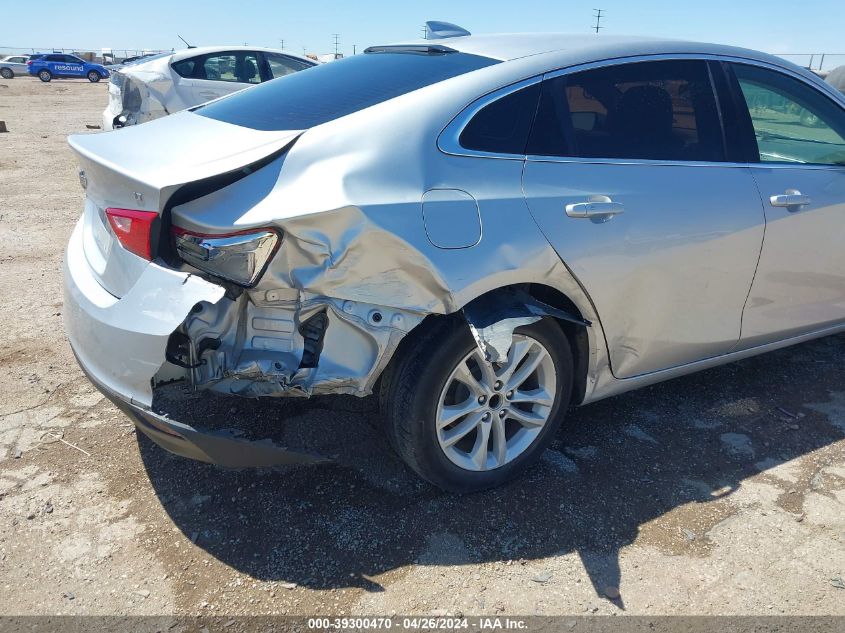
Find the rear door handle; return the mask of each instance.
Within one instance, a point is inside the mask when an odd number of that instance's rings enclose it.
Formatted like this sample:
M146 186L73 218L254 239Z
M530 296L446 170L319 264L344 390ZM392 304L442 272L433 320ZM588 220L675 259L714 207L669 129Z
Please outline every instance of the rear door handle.
M770 197L770 202L773 207L790 208L795 208L795 209L809 205L811 202L811 198L802 194L796 189L788 189L784 194L774 195Z
M220 97L221 95L215 92L209 91L200 91L200 97L203 98L210 99L214 99Z
M617 215L624 213L624 205L618 202L614 202L606 196L596 196L595 199L584 202L568 204L565 208L567 216L574 218L594 218L608 220Z

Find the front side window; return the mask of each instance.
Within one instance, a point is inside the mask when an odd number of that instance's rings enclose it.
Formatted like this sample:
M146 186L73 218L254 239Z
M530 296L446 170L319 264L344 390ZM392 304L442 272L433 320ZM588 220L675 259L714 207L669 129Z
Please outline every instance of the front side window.
M312 65L300 60L283 55L265 52L264 56L267 61L270 71L270 76L274 79L288 75L311 67Z
M831 165L845 165L845 112L830 99L809 86L798 80L777 72L750 65L734 64L732 66L750 114L760 162L797 163Z
M473 117L460 134L459 144L466 149L487 152L521 155L525 153L528 137L537 107L541 84L537 83L500 98L485 106Z
M706 62L693 60L672 60L621 64L567 75L545 81L534 127L529 144L529 154L590 158L686 161L725 161L722 132L716 99Z

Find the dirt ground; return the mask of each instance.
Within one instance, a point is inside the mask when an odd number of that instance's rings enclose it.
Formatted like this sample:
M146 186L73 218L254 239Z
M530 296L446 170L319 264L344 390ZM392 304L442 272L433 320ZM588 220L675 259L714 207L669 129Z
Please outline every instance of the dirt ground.
M61 267L64 245L82 209L82 191L66 136L98 124L107 100L106 84L21 78L0 82L0 116L10 131L0 135L0 544L0 614L803 614L845 614L845 336L831 337L601 402L571 413L553 448L526 477L502 489L467 497L452 497L416 480L390 452L378 431L374 399L335 398L262 402L194 396L195 418L242 419L285 440L300 439L336 458L334 464L308 468L233 472L173 457L136 435L131 424L85 380L62 333Z

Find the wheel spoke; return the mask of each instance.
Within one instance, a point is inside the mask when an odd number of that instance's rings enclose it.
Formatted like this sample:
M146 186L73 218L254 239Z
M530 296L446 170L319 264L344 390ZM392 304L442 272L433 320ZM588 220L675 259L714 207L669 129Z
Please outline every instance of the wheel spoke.
M527 340L514 340L509 351L506 365L498 374L498 379L507 385L511 376L520 363L530 351L533 346L533 341Z
M493 453L496 459L496 465L501 466L505 464L507 449L507 439L506 434L505 419L498 416L496 416L492 424L492 433Z
M510 401L515 404L519 403L524 404L534 404L552 407L554 400L552 395L548 393L545 389L538 388L536 389L526 391L516 390Z
M487 470L487 458L489 446L489 439L491 427L490 423L485 423L478 426L478 431L475 443L469 454L472 461L478 470Z
M493 388L494 383L497 381L497 377L492 365L484 356L481 351L477 349L475 352L474 356L482 373L482 378L481 382L488 390Z
M478 412L470 415L453 428L447 431L443 432L441 439L441 444L447 448L452 446L480 425L483 413Z
M467 364L467 359L459 365L455 374L454 378L468 387L475 397L486 394L486 390L482 382L474 377Z
M525 411L515 407L508 409L507 417L515 420L524 426L530 428L542 426L546 423L546 417L533 412Z
M537 352L529 356L518 370L511 377L507 384L507 389L516 389L530 377L535 372L537 368L544 359L546 354L545 350L539 349Z
M438 429L442 429L462 417L474 411L481 409L483 405L480 405L477 398L472 394L468 399L461 403L453 405L445 405L441 407L438 422Z

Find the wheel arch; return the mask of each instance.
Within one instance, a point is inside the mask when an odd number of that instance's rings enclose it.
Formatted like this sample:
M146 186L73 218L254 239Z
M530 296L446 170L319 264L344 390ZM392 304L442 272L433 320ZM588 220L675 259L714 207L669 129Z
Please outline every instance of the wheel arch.
M563 288L543 282L530 281L510 283L487 290L462 302L456 311L445 314L430 314L401 340L379 379L380 383L402 359L438 320L453 319L456 326L464 326L468 323L462 311L467 308L484 303L496 302L497 298L511 297L515 291L526 292L530 297L570 316L572 320L553 315L549 315L566 336L573 354L574 374L571 405L581 404L595 381L600 363L606 356L606 342L601 324L589 298L571 276L567 278L574 285ZM574 322L578 320L589 322L587 326Z

